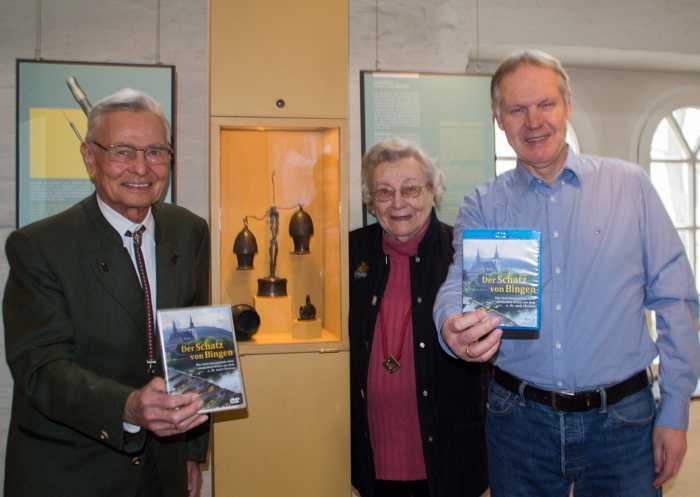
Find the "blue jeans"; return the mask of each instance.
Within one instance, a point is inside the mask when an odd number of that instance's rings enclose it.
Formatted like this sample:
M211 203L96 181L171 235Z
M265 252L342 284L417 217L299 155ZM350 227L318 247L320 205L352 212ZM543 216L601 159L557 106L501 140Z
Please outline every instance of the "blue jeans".
M489 388L486 426L489 463L489 474L492 497L568 497L572 483L576 497L657 497L662 494L651 485L655 476L652 443L655 406L650 387L631 395L613 405L582 412L561 412L508 391L492 380Z

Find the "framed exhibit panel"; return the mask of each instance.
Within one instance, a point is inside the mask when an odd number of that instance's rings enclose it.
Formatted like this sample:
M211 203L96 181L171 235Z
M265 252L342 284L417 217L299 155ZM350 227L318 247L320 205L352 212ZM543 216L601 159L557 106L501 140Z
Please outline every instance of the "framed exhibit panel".
M122 88L132 88L146 92L156 100L171 124L175 123L175 67L167 65L136 65L24 60L17 60L16 177L17 226L20 227L64 210L93 192L94 188L87 175L79 149L87 127L86 112L91 104ZM79 104L67 82L72 79L86 98ZM166 197L167 202L174 198L174 188L172 183ZM171 129L171 144L175 150L174 133Z
M453 225L464 195L473 187L494 177L495 173L494 134L494 125L490 107L490 76L459 74L438 74L361 71L362 136L362 154L376 143L388 138L397 137L408 140L418 145L442 168L446 175L446 189L438 215L446 223ZM367 212L363 212L364 225L375 221Z
M250 322L239 322L238 331L246 333L239 343L242 354L321 350L336 351L347 348L346 324L347 318L347 212L347 185L343 144L346 127L344 120L322 119L272 119L212 117L211 138L212 299L215 303L244 306L258 314L254 329L248 329Z

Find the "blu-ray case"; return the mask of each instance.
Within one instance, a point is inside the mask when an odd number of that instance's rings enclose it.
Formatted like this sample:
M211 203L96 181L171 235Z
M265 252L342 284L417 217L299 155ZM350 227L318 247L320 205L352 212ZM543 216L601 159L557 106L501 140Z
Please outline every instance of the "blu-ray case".
M463 230L462 277L463 284L462 301L462 311L466 312L483 309L502 318L500 329L507 330L538 331L540 326L541 306L541 235L539 231L508 229Z

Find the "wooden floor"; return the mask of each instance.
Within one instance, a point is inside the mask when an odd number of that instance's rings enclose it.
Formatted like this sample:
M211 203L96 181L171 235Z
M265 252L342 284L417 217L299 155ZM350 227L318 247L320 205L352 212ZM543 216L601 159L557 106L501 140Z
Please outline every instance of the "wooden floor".
M695 497L700 496L700 399L695 399L691 402L690 411L690 425L688 433L688 451L679 474L664 487L663 492L663 497Z

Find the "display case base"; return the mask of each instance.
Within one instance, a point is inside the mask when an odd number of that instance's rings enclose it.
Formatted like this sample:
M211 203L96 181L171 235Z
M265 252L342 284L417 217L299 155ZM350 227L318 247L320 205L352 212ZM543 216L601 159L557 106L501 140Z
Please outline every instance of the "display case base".
M292 325L292 338L307 340L321 337L322 329L320 319L304 320L294 319Z
M291 334L290 324L292 320L290 302L289 296L281 297L266 297L254 296L254 305L260 317L261 322L257 335L273 334Z

